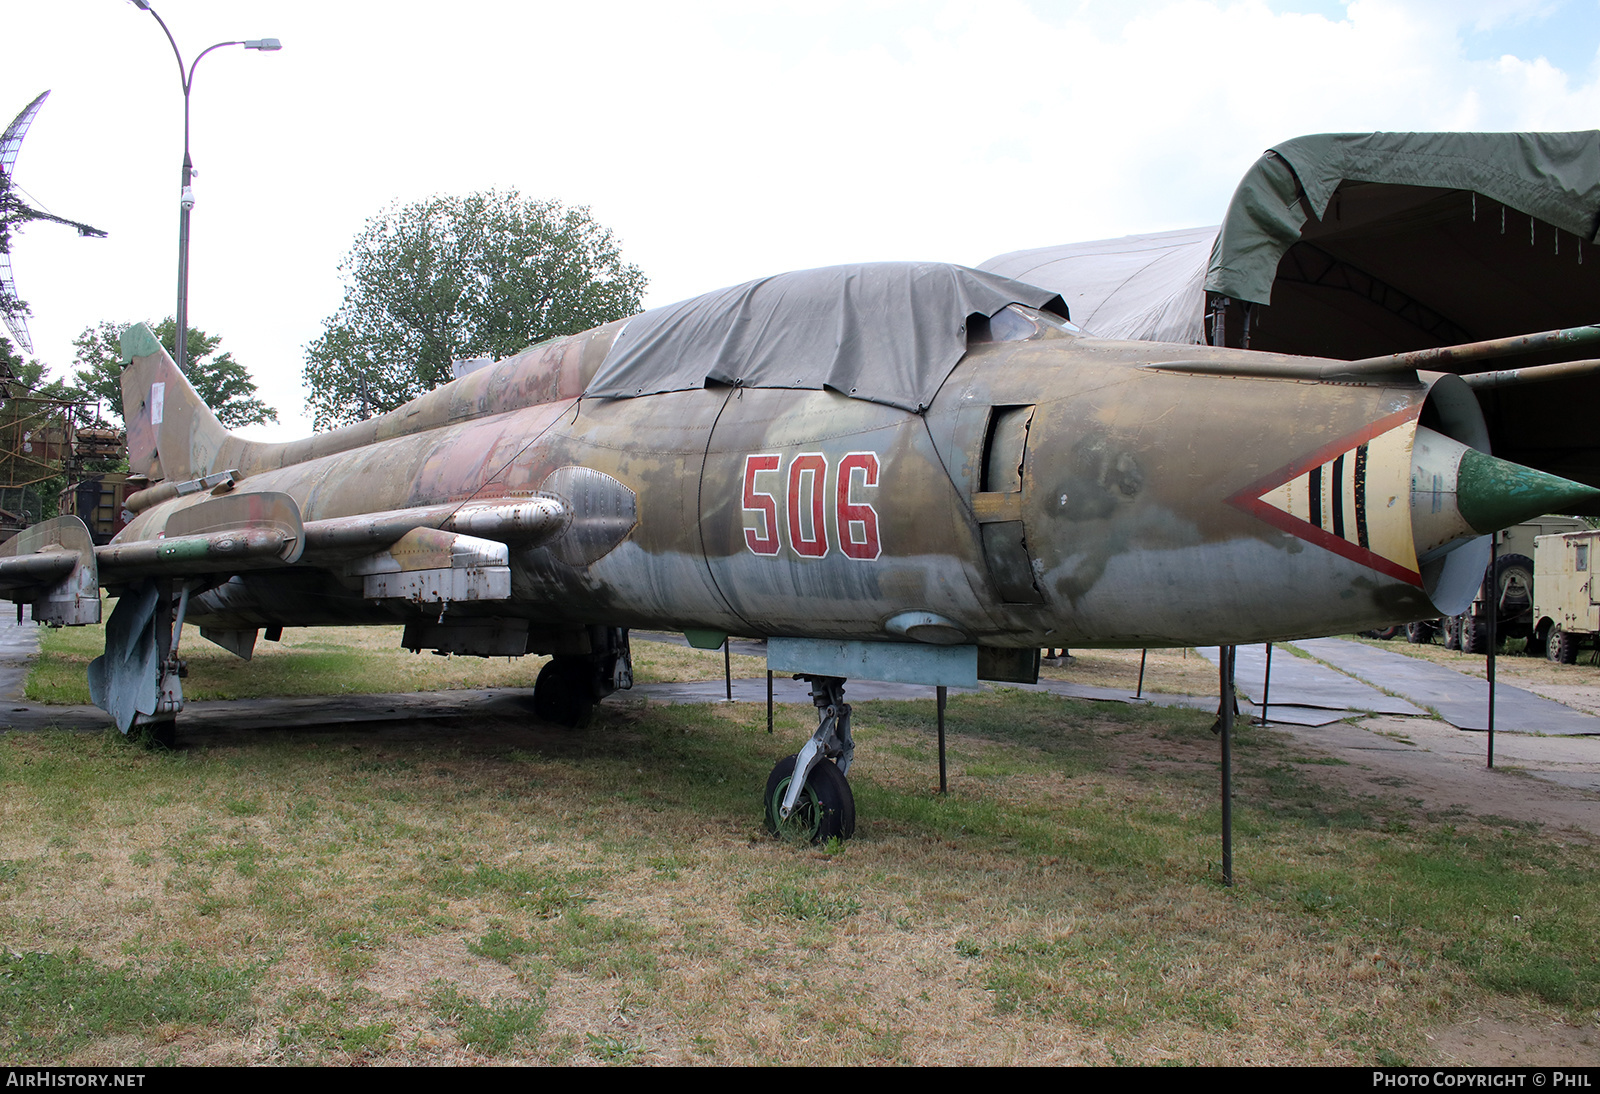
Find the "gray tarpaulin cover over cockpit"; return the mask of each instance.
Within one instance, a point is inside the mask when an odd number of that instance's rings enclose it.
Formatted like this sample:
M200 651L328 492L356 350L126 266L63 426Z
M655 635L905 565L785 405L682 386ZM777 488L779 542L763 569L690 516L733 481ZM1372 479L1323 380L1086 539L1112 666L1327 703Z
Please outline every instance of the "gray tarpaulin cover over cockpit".
M1068 316L1059 294L989 273L941 263L878 263L800 271L762 279L643 313L628 323L585 392L589 397L622 398L701 388L713 384L763 388L830 389L855 398L921 413L966 351L966 322L971 315L992 316L1014 302Z

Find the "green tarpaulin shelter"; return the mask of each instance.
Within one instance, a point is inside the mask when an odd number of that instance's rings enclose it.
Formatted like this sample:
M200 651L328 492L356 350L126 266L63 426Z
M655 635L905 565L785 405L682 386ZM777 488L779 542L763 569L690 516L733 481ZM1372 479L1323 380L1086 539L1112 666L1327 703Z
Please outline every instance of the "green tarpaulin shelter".
M1101 337L1212 344L1348 360L1600 323L1600 133L1385 133L1313 135L1291 139L1267 151L1244 175L1218 226L1042 248L997 256L979 267L1059 292L1079 326ZM1600 486L1600 377L1587 377L1479 391L1496 455ZM1556 358L1549 355L1520 357L1500 367L1540 364Z
M1565 133L1385 133L1312 135L1285 141L1266 152L1242 178L1219 226L1022 251L993 258L980 267L1061 292L1080 326L1102 336L1222 344L1349 359L1600 321L1600 131Z

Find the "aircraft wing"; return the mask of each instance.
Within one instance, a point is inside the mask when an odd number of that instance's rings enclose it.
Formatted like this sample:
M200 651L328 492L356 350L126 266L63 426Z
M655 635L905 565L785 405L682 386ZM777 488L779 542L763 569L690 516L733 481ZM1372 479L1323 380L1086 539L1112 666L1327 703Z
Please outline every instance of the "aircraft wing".
M357 560L390 550L407 537L425 533L461 538L476 538L518 546L536 546L562 530L567 516L563 503L553 498L534 498L508 502L435 505L304 522L298 504L287 492L263 491L226 494L172 513L157 536L96 548L103 582L116 585L152 576L221 574L296 566L342 568Z
M0 596L21 602L32 601L35 620L62 625L84 625L100 621L99 579L94 545L86 525L76 516L62 516L28 527L0 547Z
M228 494L176 511L154 537L95 547L81 519L66 515L27 529L0 547L0 597L36 603L36 619L73 625L98 622L98 585L121 588L152 578L225 578L242 572L291 568L323 569L350 578L364 578L365 594L378 598L399 594L424 599L428 587L444 592L471 587L452 573L507 568L509 547L539 546L565 529L569 515L559 499L542 497L505 502L428 506L305 522L294 499L286 493L266 491ZM509 585L509 579L480 586L474 599L498 599L492 592Z

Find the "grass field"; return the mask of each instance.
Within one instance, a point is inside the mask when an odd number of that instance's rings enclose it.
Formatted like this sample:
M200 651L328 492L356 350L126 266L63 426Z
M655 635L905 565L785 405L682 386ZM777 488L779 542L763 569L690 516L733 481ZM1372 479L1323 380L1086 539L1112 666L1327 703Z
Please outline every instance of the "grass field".
M252 1063L1435 1063L1430 1030L1491 1012L1593 1028L1600 1015L1600 918L1594 845L1566 834L1422 812L1406 799L1353 798L1324 784L1328 761L1273 730L1242 730L1236 747L1236 887L1219 885L1216 747L1205 714L1069 702L1005 690L951 699L951 793L937 794L932 701L856 705L858 838L830 848L782 845L764 835L757 799L771 764L811 730L810 708L780 707L776 737L766 737L762 707L723 704L671 707L609 700L584 734L512 720L235 734L150 752L111 734L6 734L0 742L0 1057L13 1064ZM352 642L286 647L269 656L345 665L307 671L387 681L416 661L448 674L466 661L391 653ZM721 674L721 657L640 643L639 659L661 673ZM527 665L464 666L532 680Z

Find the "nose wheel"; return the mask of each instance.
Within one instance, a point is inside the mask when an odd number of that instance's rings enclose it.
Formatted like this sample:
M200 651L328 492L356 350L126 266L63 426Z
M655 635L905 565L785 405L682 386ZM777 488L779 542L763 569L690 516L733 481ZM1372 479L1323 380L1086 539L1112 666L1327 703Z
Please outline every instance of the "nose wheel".
M819 716L819 727L798 753L781 759L769 775L763 800L767 829L775 836L800 842L819 843L833 838L848 839L855 830L855 804L846 776L853 756L853 743L850 733L850 706L844 700L844 678L806 675Z
M795 805L786 818L782 814L782 806L793 780L797 757L792 755L780 760L769 775L764 796L766 825L770 834L791 842L820 843L833 838L848 839L853 835L855 827L855 806L852 792L845 774L832 762L823 760L813 767Z

